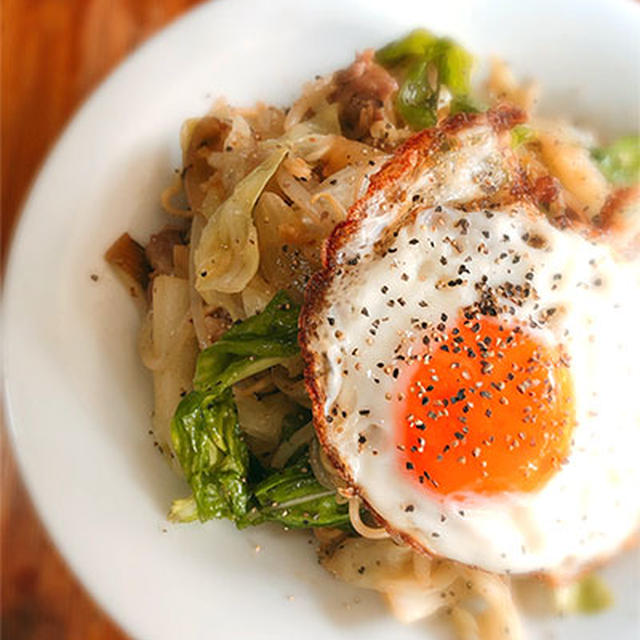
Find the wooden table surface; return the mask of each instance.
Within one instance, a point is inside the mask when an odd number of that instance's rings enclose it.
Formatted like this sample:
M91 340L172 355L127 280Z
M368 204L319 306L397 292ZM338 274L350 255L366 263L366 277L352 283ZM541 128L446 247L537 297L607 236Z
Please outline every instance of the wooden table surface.
M0 0L2 11L2 132L2 167L1 198L3 259L10 241L10 234L27 190L39 166L61 130L79 104L111 69L146 38L198 1L194 0ZM1 638L8 640L122 640L126 637L89 598L52 545L35 512L18 474L4 431L0 430L1 495L0 506L1 572L0 624Z

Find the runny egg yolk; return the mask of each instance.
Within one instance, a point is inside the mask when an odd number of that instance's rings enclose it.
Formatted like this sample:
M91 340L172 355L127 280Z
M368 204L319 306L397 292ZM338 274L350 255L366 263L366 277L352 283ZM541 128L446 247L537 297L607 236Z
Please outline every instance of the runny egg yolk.
M538 340L522 325L504 324L492 317L480 316L472 319L461 317L453 328L427 341L427 350L405 370L397 382L394 420L400 460L404 472L426 489L443 495L459 492L494 494L507 491L531 492L541 488L559 468L568 455L575 418L571 378L567 360L560 348L547 345Z

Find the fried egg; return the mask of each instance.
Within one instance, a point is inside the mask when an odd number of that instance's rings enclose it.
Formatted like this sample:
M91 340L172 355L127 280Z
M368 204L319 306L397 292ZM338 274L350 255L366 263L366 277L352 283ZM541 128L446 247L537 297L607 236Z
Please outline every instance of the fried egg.
M508 142L508 129L522 117L515 110L499 108L484 115L459 115L440 127L416 135L372 179L370 188L327 242L323 270L311 281L301 319L301 340L317 435L331 461L391 535L429 553L495 572L547 572L568 576L616 552L636 532L640 518L640 464L640 404L636 398L640 373L640 343L637 330L640 311L640 261L620 259L607 244L582 228L552 224L527 196Z

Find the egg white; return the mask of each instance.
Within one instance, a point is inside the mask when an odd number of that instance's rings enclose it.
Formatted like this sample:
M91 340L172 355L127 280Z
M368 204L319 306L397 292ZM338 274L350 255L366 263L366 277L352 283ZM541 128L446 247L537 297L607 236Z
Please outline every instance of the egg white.
M591 562L614 553L637 529L640 517L637 489L640 485L640 404L637 399L640 376L640 341L637 333L640 316L640 262L618 262L606 245L594 242L573 231L557 229L531 205L514 203L489 210L462 211L455 207L429 207L414 211L382 246L376 246L388 229L381 218L364 225L344 246L343 255L358 255L358 261L346 261L331 275L305 347L318 356L314 373L324 416L320 437L353 486L391 530L432 553L492 571L520 573L543 571L572 574ZM545 486L536 491L484 496L470 494L444 498L419 486L400 467L391 398L397 390L395 378L377 364L400 363L393 357L399 353L408 356L423 351L421 322L437 325L444 314L454 320L461 309L478 301L478 281L495 290L504 283L528 284L535 294L510 306L508 316L528 324L537 338L552 345L562 344L570 358L570 369L575 391L576 428L568 461ZM542 322L551 307L556 311L549 322Z

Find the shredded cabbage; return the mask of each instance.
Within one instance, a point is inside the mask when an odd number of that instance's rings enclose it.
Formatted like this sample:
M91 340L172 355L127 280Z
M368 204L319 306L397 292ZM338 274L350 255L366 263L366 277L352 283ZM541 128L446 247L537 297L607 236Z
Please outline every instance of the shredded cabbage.
M260 259L257 238L257 233L252 216L253 210L258 198L288 152L287 147L280 147L274 151L256 168L238 183L232 194L215 212L204 227L200 241L194 256L196 268L196 287L201 293L210 290L226 293L240 293L257 272Z
M264 147L271 151L267 158L245 177L237 183L230 197L221 204L209 218L204 228L194 255L196 270L196 288L203 296L212 291L230 294L241 292L257 273L260 260L257 233L253 220L253 211L258 199L288 153L293 150L303 157L326 153L329 137L340 131L336 105L331 105L321 110L316 116L293 127L281 137L265 142Z

